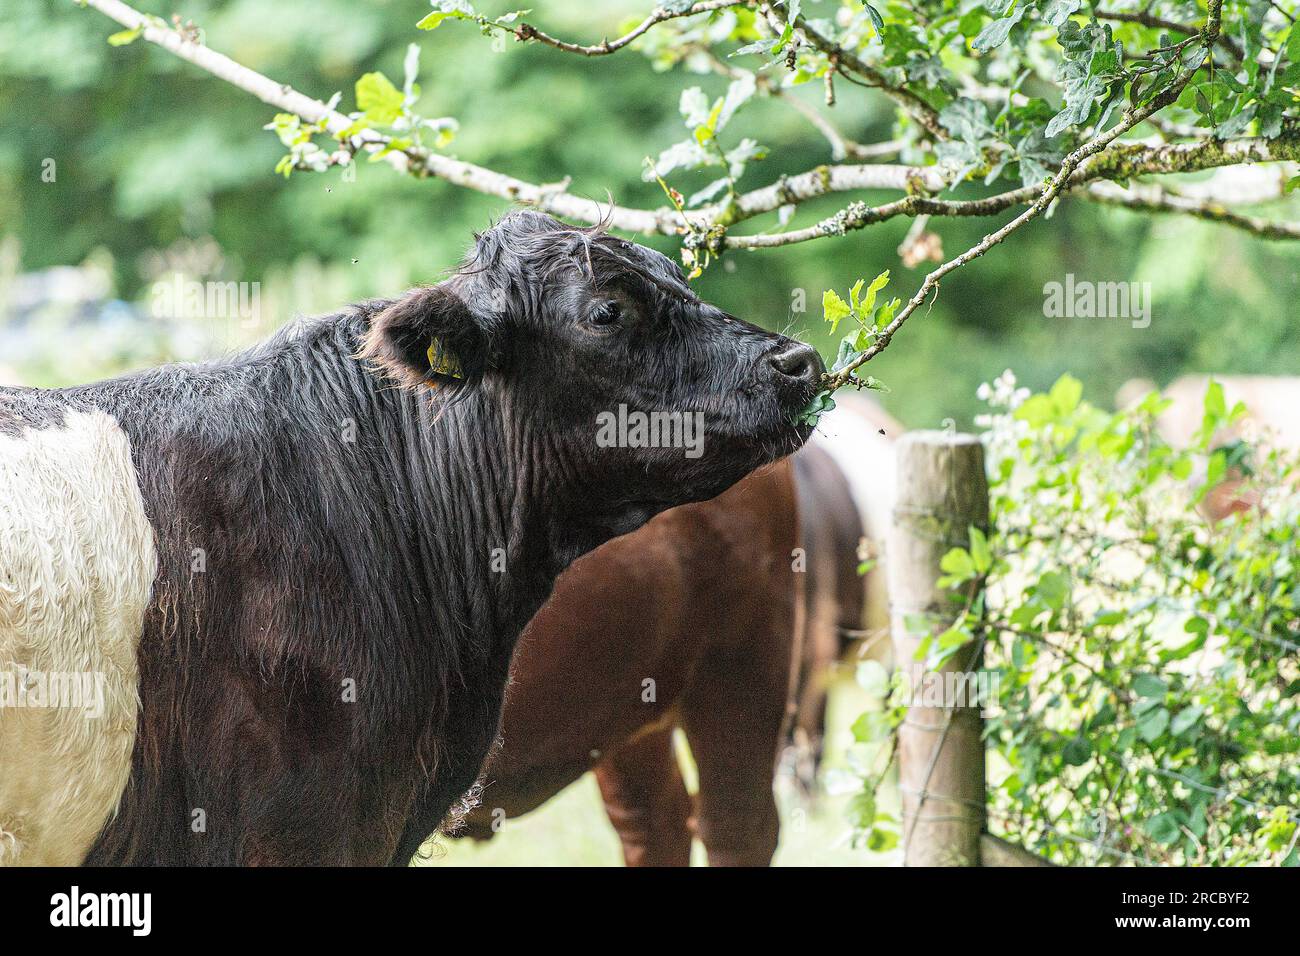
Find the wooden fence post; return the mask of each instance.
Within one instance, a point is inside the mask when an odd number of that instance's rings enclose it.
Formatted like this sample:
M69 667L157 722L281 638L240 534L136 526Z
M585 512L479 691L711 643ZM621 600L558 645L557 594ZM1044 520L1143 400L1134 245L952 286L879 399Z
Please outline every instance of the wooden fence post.
M898 750L905 866L980 866L980 837L984 828L985 762L979 702L973 698L974 679L963 682L968 692L965 701L953 701L948 690L958 683L942 674L978 669L979 660L974 647L961 649L938 673L928 672L914 654L925 634L908 632L907 621L923 615L936 635L951 625L961 609L947 592L936 587L942 556L953 546L969 547L968 527L988 528L988 491L982 444L972 435L920 430L903 435L896 444L898 478L897 503L888 541L886 561L891 608L891 631L896 665L908 671L913 698L906 720L899 729ZM940 701L923 687L933 689L936 683L946 689Z

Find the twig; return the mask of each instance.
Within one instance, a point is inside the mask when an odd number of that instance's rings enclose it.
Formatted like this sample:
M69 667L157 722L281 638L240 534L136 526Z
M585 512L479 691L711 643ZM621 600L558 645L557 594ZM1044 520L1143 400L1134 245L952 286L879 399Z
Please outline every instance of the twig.
M590 57L609 55L627 46L658 24L671 20L737 6L754 6L754 0L702 0L683 10L673 11L660 7L655 8L644 20L627 33L613 40L604 39L600 44L584 45L560 40L525 22L513 27L508 24L498 23L485 17L477 21L487 28L500 30L513 34L520 42L536 41L562 51Z
M995 214L1013 206L1029 202L1039 194L1040 186L1019 188L979 200L941 200L919 195L912 195L874 207L862 202L856 202L811 226L783 232L742 236L728 235L722 245L730 249L772 248L804 242L823 237L838 236L903 215L912 216L920 215L958 217L975 217Z
M1144 11L1112 11L1096 10L1094 14L1098 19L1116 22L1126 22L1182 34L1189 37L1194 37L1202 32L1198 27L1165 19ZM1245 56L1244 51L1236 41L1226 34L1216 33L1216 41L1230 52L1238 63L1242 62Z
M807 40L810 45L830 57L839 68L855 73L864 78L870 86L878 89L897 103L925 129L938 139L947 140L949 135L940 122L938 114L931 105L913 91L893 84L878 70L865 62L854 53L824 35L809 25L801 14L795 19L794 26ZM784 8L772 4L767 7L775 19L783 25L789 22L788 13Z
M1291 23L1296 23L1296 17L1284 9L1274 0L1267 0L1267 1L1271 7Z
M897 155L906 144L899 139L873 144L863 144L849 139L829 120L815 108L803 102L799 97L784 89L767 75L757 74L729 64L718 57L707 45L693 43L690 48L707 59L716 73L734 80L744 75L753 75L758 89L765 95L782 102L800 115L822 135L831 146L833 161L840 162L846 159L868 160Z

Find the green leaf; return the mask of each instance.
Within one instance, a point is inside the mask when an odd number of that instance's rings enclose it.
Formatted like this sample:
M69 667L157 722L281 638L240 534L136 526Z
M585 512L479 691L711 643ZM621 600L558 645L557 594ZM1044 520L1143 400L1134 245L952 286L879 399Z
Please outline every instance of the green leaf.
M884 21L880 14L874 6L869 3L865 3L864 5L875 30L878 36L882 33L884 28Z
M1221 481L1227 471L1227 454L1219 449L1212 454L1207 464L1206 480L1203 488L1203 492L1213 488Z
M822 301L825 320L831 323L831 332L835 332L840 321L853 313L851 308L834 290L825 290Z
M857 829L866 830L874 824L876 817L876 803L874 793L864 791L855 795L850 801L846 809L847 815L852 825Z
M1045 394L1035 394L1022 403L1013 413L1015 418L1025 422L1033 429L1040 429L1051 422L1055 416L1054 402Z
M964 580L974 576L976 572L975 564L969 552L963 548L957 547L948 551L942 558L940 562L940 568L947 574Z
M775 53L774 49L775 41L770 39L763 39L743 45L727 55L731 57L760 53Z
M874 743L885 738L890 730L888 719L882 711L866 711L859 716L852 726L852 732L855 740L859 743Z
M797 417L797 422L813 427L817 425L821 416L835 408L835 402L830 391L824 390L816 395L809 404L800 413Z
M1181 835L1179 821L1175 811L1165 811L1145 821L1143 825L1144 832L1158 843L1166 845L1174 843Z
M703 145L715 138L718 125L724 103L720 98L710 110L703 123L695 127L693 133L697 142Z
M1120 64L1117 52L1112 49L1100 49L1094 51L1090 59L1088 69L1090 75L1109 75L1118 70Z
M1170 723L1170 714L1165 708L1159 707L1147 711L1139 717L1136 724L1138 732L1142 739L1149 743L1153 742L1165 732Z
M890 271L886 270L873 279L868 287L865 296L861 301L857 310L860 316L865 316L872 312L878 292L882 290L889 282Z
M1069 579L1064 575L1057 572L1047 572L1041 576L1034 590L1037 595L1050 609L1057 611L1064 607L1071 589Z
M754 74L747 72L743 72L739 79L733 81L729 86L725 97L721 100L716 108L716 114L712 128L715 135L725 127L734 115L737 110L755 94L757 87Z
M878 853L890 851L899 844L899 833L878 827L873 827L867 841L867 847L869 851Z
M1196 725L1204 714L1204 709L1197 705L1190 705L1177 713L1171 721L1170 730L1176 736L1181 735Z
M418 29L429 31L434 30L449 18L465 20L476 18L476 13L473 7L465 0L434 0L434 11L428 14L416 24Z
M355 93L358 106L369 122L379 125L390 125L403 113L403 94L381 72L371 72L364 75L355 82Z
M1047 0L1040 9L1040 17L1048 24L1055 27L1059 27L1074 13L1080 8L1083 0Z
M853 335L847 336L842 339L839 346L836 359L831 368L832 373L838 372L849 366L861 356L863 349L867 346L859 341L862 337L860 332Z
M983 14L980 7L976 6L964 13L958 23L958 32L964 37L972 39L979 34L983 23Z
M864 279L859 278L855 283L850 290L850 306L854 312L858 312L860 308L860 294L865 283Z
M450 17L461 19L457 14L436 11L428 14L416 23L416 27L421 30L430 31L435 29Z
M1154 675L1146 673L1140 673L1134 678L1133 687L1136 693L1142 698L1163 698L1168 691L1168 687L1165 681Z
M1106 727L1113 723L1116 716L1116 711L1113 706L1107 703L1094 714L1089 720L1086 727L1090 731L1096 731L1101 728Z
M973 640L973 636L965 631L954 628L946 630L937 637L936 644L939 651L951 651L967 645Z
M970 526L969 531L971 560L977 573L982 574L986 573L992 566L992 555L985 534L978 527Z
M794 28L793 19L792 17L787 20L784 29L771 50L772 55L780 54L784 48L794 36Z
M978 52L986 52L999 46L1007 40L1011 30L1025 16L1025 9L1022 5L1009 16L990 22L971 43L972 48Z
M1087 738L1081 736L1071 739L1062 750L1062 758L1067 765L1074 766L1083 766L1092 756L1093 750L1092 745Z
M873 660L867 660L858 665L856 672L856 680L859 686L870 695L876 697L885 697L889 691L889 677L888 672L880 662Z
M1071 375L1067 374L1061 376L1049 391L1049 397L1058 415L1063 417L1073 411L1078 407L1082 394L1082 383Z
M1207 387L1203 405L1205 418L1210 419L1221 419L1226 413L1226 402L1222 385L1217 381L1211 380Z
M135 41L142 33L142 26L137 28L125 30L113 33L107 39L108 44L115 47L127 45Z

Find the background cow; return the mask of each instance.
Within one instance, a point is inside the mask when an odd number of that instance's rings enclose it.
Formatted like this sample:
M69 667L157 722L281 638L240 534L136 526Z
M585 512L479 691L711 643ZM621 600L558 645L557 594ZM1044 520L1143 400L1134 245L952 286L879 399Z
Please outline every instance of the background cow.
M698 299L670 260L636 245L520 211L480 237L472 258L445 283L292 326L245 355L205 365L163 367L95 385L56 390L0 389L0 662L32 672L95 671L106 682L106 717L72 727L60 708L0 709L0 849L6 861L61 863L404 863L475 780L496 731L514 641L571 560L677 504L714 497L750 471L796 449L808 433L794 418L814 394L823 367L812 349L738 320ZM703 451L595 442L597 415L621 407L702 415Z
M529 626L516 653L502 726L502 743L484 771L482 804L468 818L470 835L488 837L493 821L531 811L593 767L630 865L687 865L690 853L692 805L672 746L675 727L684 727L700 773L699 827L712 862L765 864L775 848L779 821L772 790L773 771L787 713L801 577L791 566L798 541L791 464L787 461L756 473L713 501L671 509L635 534L614 540L576 563L557 583L554 595Z
M820 755L828 678L848 643L867 633L887 635L887 607L875 577L857 574L862 540L879 557L880 514L888 514L894 469L891 442L896 424L873 403L848 395L841 408L821 420L817 440L788 460L752 475L715 500L669 510L635 533L607 543L562 575L550 600L530 623L516 653L502 724L502 743L484 769L482 803L467 816L464 835L489 839L503 820L529 812L593 769L611 822L620 837L627 865L688 865L693 832L703 841L711 865L767 865L777 846L779 821L773 787L778 755L794 730L796 753L806 755L810 776ZM689 795L672 741L680 728L698 769L698 794ZM827 448L867 474L848 477ZM859 515L853 489L869 492L870 510Z
M1240 402L1247 412L1236 424L1221 430L1211 437L1211 448L1227 447L1238 443L1265 448L1300 449L1300 416L1295 415L1300 403L1300 378L1287 376L1240 375L1186 375L1174 380L1161 394L1172 403L1158 416L1157 425L1162 437L1176 447L1188 447L1203 424L1205 394L1212 380L1222 386L1226 406L1230 409ZM1252 486L1240 467L1231 464L1224 479L1208 492L1197 509L1212 521L1218 521L1232 514L1256 507L1260 501L1259 489ZM1134 379L1122 386L1116 397L1118 407L1126 407L1139 401L1157 386L1148 380Z
M793 725L797 778L809 794L822 757L828 686L834 675L834 665L847 658L876 660L888 666L891 662L890 619L883 550L896 496L896 469L892 445L904 428L876 402L860 393L840 392L835 410L822 418L809 444L794 458L802 539L809 563L799 679Z

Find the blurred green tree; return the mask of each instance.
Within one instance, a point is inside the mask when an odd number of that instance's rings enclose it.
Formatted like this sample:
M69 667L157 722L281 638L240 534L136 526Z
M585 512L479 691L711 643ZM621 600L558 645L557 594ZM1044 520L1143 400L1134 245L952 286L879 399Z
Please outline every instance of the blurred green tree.
M429 155L459 157L534 184L567 179L566 193L648 210L667 206L659 184L642 176L645 156L686 199L727 178L710 144L716 138L731 152L748 139L766 147L766 158L749 157L733 189L740 194L828 164L941 170L960 190L934 192L939 200L984 198L1052 173L1067 149L1093 136L1113 86L1122 87L1109 124L1133 101L1153 95L1164 47L1176 47L1189 63L1170 67L1165 86L1186 76L1189 94L1168 109L1169 123L1138 126L1131 135L1191 142L1265 134L1278 99L1295 96L1289 5L1227 0L1213 67L1189 62L1205 53L1203 4L1161 2L1142 16L1196 26L1186 34L1134 21L1133 4L927 2L870 6L853 0L764 5L740 3L654 24L618 55L586 57L558 50L538 37L618 37L645 15L645 3L550 3L542 25L479 16L480 38L466 22L414 29L432 9L423 1L192 0L176 9L206 47L312 96L343 92L342 109L356 108L355 81L377 71L401 86L408 43L421 46L420 93L409 108L423 117L454 116L460 131ZM95 13L39 0L11 0L0 15L0 105L9 121L0 133L0 229L10 242L10 271L73 263L107 249L118 296L145 302L160 262L191 259L194 245L210 238L219 253L207 266L217 275L262 282L283 314L331 308L343 297L390 294L411 281L432 279L508 201L359 162L353 182L336 166L321 175L274 175L283 148L265 131L276 110L143 41L116 47L103 41L118 29ZM907 328L906 344L871 361L871 372L894 387L884 401L906 424L929 425L974 412L974 386L1012 364L1030 386L1044 386L1068 368L1100 392L1138 375L1164 381L1185 370L1278 371L1294 369L1300 345L1290 328L1297 288L1297 249L1192 218L1155 217L1070 200L970 269L956 270ZM819 317L821 291L890 269L904 298L921 285L925 252L966 250L1024 207L1009 207L997 219L934 218L904 245L915 219L902 216L842 236L745 252L746 237L807 228L857 199L875 208L901 198L896 187L811 198L783 225L775 211L762 221L647 240L672 255L684 245L723 256L698 279L707 295L764 324L801 333L833 354L833 339ZM1144 329L1117 320L1044 317L1044 285L1070 274L1092 282L1152 282L1153 321ZM756 88L715 137L708 130L715 105L744 73L757 77ZM1025 139L1053 121L1063 97L1082 118L1047 144ZM1086 76L1068 76L1070 41L1087 53ZM894 89L894 99L857 86L875 70ZM1019 91L1010 112L986 98L1014 84ZM1275 195L1259 214L1280 218L1293 200ZM724 205L733 184L724 181L698 202ZM664 151L690 141L676 153L686 165L668 171ZM1178 179L1193 196L1205 173ZM466 4L438 4L434 12L466 13ZM826 76L834 80L835 106L825 105ZM141 11L160 15L171 8L142 1ZM41 179L49 159L58 169L54 182ZM897 156L878 147L902 141Z

